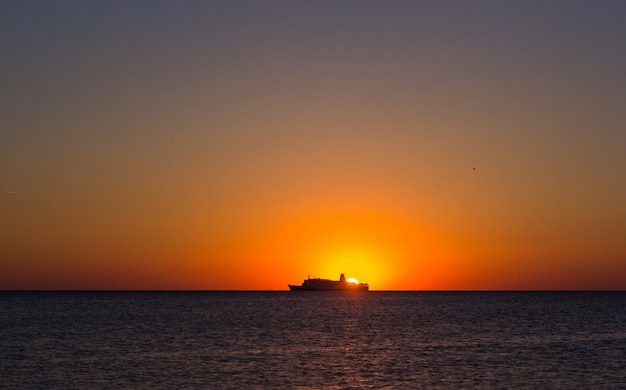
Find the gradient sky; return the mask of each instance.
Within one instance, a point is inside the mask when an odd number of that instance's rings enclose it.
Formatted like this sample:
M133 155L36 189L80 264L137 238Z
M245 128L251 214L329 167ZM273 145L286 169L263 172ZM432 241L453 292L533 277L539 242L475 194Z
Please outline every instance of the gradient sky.
M381 289L626 289L626 1L222 1L0 1L0 289L285 289L311 275L335 279L342 273Z

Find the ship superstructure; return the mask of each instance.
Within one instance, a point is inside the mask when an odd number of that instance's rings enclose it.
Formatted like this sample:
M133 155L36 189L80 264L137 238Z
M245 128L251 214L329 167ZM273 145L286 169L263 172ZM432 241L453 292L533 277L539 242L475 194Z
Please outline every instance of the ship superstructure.
M343 273L342 273L338 281L331 280L329 279L313 278L308 277L301 285L288 285L291 291L369 291L369 285L366 283L356 283L348 282Z

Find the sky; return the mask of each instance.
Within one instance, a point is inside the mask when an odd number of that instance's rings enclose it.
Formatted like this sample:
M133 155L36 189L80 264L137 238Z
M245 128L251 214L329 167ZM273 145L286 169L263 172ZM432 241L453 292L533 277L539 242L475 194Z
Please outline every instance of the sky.
M309 276L338 279L340 272L370 284L371 290L626 290L626 1L115 1L101 2L67 1L0 1L0 289L117 289L284 290Z

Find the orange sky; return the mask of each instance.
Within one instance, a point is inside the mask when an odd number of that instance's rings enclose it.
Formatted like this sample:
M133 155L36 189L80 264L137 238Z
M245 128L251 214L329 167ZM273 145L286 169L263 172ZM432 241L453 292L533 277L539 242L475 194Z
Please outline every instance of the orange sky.
M97 4L84 7L62 2L53 7L3 4L0 13L4 31L0 46L5 54L0 129L0 289L283 289L310 276L337 279L341 273L370 284L372 290L447 290L626 289L626 129L625 100L626 36L623 5L565 3L545 7L538 3L464 5L460 3L422 4L330 3L240 4Z

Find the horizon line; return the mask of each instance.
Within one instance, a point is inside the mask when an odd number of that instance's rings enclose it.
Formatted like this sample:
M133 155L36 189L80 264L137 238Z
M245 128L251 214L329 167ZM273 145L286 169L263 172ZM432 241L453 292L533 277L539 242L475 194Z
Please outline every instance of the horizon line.
M9 292L288 292L298 294L323 293L333 292L346 293L357 293L359 294L371 292L446 292L454 293L463 292L471 293L506 292L626 292L626 289L492 289L461 289L457 290L453 289L444 289L438 290L434 289L396 290L389 289L385 290L353 291L336 291L332 290L326 291L298 291L266 289L0 289L0 293Z

